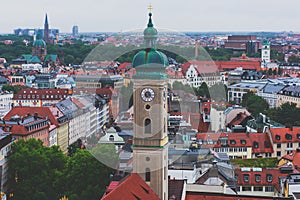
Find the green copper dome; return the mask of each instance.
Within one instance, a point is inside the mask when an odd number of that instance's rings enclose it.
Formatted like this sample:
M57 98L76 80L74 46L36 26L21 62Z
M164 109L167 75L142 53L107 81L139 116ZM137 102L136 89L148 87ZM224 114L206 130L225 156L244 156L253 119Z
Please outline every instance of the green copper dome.
M132 63L132 67L136 69L136 73L135 78L138 79L165 79L166 77L165 69L168 65L168 61L167 56L163 53L157 50L156 51L157 30L153 27L152 18L152 13L149 13L149 20L147 26L147 27L144 31L144 40L146 48L145 49L138 52L134 57Z
M42 39L40 31L37 35L36 39L33 43L34 48L35 47L40 47L38 48L45 47L46 47L46 42Z
M147 64L158 64L162 66L163 67L167 67L168 65L168 60L166 55L161 52L151 48L148 48L148 49L140 51L134 56L132 63L132 67L136 67Z

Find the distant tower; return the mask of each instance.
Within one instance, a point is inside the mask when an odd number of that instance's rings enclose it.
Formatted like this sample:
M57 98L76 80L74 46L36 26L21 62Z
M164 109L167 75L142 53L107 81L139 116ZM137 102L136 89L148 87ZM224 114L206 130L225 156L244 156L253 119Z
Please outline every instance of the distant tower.
M77 36L79 34L79 30L77 25L74 25L72 29L72 34L73 36Z
M32 54L34 56L40 57L39 58L40 60L44 60L44 59L47 54L47 49L46 42L42 39L42 35L39 30L39 32L37 34L36 38L33 43Z
M270 56L270 42L268 40L264 40L262 46L261 53L261 57L262 65L263 65L270 62L271 61Z
M49 41L49 27L47 13L46 13L44 25L44 37L43 38L46 43L50 42Z
M144 31L144 39L146 47L145 49L138 52L134 57L131 65L136 69L136 73L134 77L133 95L134 107L134 126L133 149L133 173L139 174L144 181L150 185L150 186L162 200L168 200L168 146L167 123L167 77L164 69L168 66L168 58L161 52L156 50L155 46L157 37L157 31L153 26L151 18L152 14L150 9L149 16L149 21L147 27Z

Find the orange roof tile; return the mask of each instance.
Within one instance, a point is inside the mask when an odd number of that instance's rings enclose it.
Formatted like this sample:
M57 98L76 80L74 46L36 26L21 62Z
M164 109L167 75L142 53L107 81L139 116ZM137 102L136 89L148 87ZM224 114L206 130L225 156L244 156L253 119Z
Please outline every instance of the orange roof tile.
M146 182L137 174L133 173L122 182L119 183L117 187L115 187L112 191L107 194L103 196L102 200L114 200L119 199L134 200L138 199L147 200L159 200L159 198Z

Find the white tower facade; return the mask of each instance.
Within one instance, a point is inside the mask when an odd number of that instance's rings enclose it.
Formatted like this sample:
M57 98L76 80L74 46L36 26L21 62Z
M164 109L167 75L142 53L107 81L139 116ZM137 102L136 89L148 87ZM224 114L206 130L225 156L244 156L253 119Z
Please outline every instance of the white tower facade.
M266 40L264 40L262 45L261 54L262 65L266 64L267 63L271 62L270 53L270 42Z

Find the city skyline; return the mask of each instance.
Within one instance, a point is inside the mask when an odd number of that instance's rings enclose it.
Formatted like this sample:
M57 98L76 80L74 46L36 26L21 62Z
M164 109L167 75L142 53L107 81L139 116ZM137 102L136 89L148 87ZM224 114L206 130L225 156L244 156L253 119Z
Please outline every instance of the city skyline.
M289 31L300 32L300 26L297 22L297 15L300 2L296 0L288 0L284 4L278 0L272 1L273 2L254 0L250 3L238 0L222 1L218 0L204 1L191 0L185 4L181 1L173 1L167 0L158 2L157 0L147 1L134 0L116 1L117 0L105 1L89 0L76 2L67 0L66 1L50 0L37 1L33 0L21 1L11 0L4 3L4 7L14 9L14 15L10 9L4 9L0 14L0 19L7 19L0 22L0 33L13 33L13 30L19 28L43 28L45 14L48 13L50 28L56 28L65 33L71 33L73 25L79 25L79 32L115 32L139 29L143 29L145 25L145 16L148 11L146 7L151 3L153 7L153 19L155 24L158 29L166 29L178 31L208 32L213 31L230 31L234 32L265 31Z

